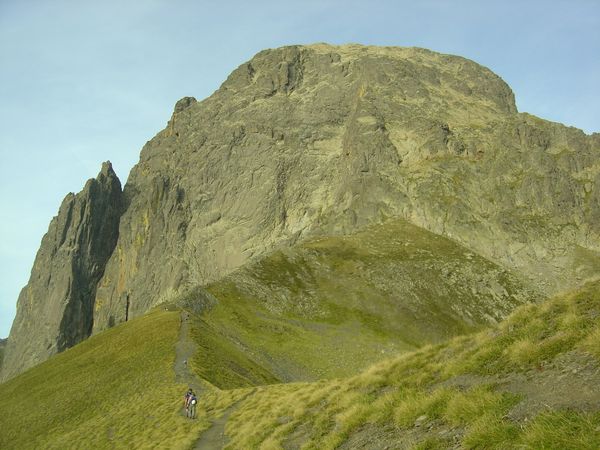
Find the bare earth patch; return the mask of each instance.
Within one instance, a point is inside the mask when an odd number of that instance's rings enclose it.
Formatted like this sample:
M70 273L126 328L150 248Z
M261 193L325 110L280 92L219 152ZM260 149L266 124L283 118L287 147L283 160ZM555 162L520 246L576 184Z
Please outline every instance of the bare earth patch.
M575 351L559 355L554 361L539 366L535 369L522 373L514 373L492 376L483 376L467 374L458 376L444 382L440 386L456 387L466 389L480 385L494 385L499 391L508 392L523 396L522 400L508 413L508 418L515 421L528 420L539 413L545 410L568 409L580 411L596 411L600 409L600 368L596 360L590 355Z

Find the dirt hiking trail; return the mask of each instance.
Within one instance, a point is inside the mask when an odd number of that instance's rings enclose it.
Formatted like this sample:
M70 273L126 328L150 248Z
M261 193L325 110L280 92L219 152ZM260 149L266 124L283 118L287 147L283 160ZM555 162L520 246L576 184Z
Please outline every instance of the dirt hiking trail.
M182 311L180 321L180 329L179 338L176 347L176 358L174 368L177 382L186 384L194 390L198 394L206 390L201 380L190 370L188 366L190 359L196 351L196 346L194 342L189 339L189 323L191 319L189 313Z
M213 421L211 427L203 433L195 444L194 449L199 450L215 450L224 448L228 444L228 439L225 434L225 426L231 414L237 407L240 403L256 391L253 389L226 409L224 413L218 418Z
M207 388L205 384L188 367L190 359L194 354L196 350L196 345L189 337L191 315L187 312L182 310L180 320L180 329L178 341L176 345L176 357L174 367L176 381L187 385L193 389L200 398L202 392L206 392ZM193 448L197 449L214 450L223 448L227 443L228 439L225 435L225 426L229 417L239 404L249 396L253 394L255 390L249 392L226 409L221 416L211 421L211 426L200 435ZM181 414L185 415L183 408Z

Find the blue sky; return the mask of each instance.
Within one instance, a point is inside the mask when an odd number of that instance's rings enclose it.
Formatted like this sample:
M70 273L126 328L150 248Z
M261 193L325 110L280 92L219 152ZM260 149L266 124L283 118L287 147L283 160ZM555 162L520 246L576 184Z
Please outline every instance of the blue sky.
M88 178L96 176L103 161L110 159L123 184L144 143L164 127L178 98L190 95L201 99L211 94L233 69L262 49L294 44L321 42L424 47L473 59L495 71L514 89L519 110L591 132L600 132L600 0L550 1L443 1L439 0L405 1L225 1L142 0L136 2L72 0L0 0L0 211L0 338L8 335L19 291L27 282L38 246L49 223L67 192L78 192Z

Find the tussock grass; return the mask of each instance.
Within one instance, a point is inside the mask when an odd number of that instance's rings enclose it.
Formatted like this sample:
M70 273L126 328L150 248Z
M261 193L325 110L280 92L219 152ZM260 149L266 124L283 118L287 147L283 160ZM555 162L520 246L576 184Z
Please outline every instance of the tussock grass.
M586 339L582 342L581 347L583 349L594 355L598 359L600 359L600 325L594 329L594 330L590 332Z
M517 448L517 444L521 430L519 425L506 419L501 414L493 413L487 413L476 419L470 424L469 429L462 442L465 448L473 449L507 450Z
M497 390L493 385L476 381L490 375L498 376L535 369L542 362L549 362L559 355L575 350L588 352L600 360L598 350L600 331L596 318L600 312L600 282L588 284L576 292L551 299L541 305L524 305L499 326L472 335L459 337L442 344L427 346L417 351L379 363L355 377L311 383L266 387L247 400L237 414L231 416L228 429L233 437L231 448L282 448L289 438L301 430L302 449L335 449L366 425L389 426L411 433L406 442L412 448L428 449L447 448L455 444L446 437L418 431L443 426L458 430L463 448L508 449L516 448L547 449L600 448L599 437L600 414L587 414L561 410L541 413L526 424L512 421L507 413L524 398ZM466 377L473 380L473 388L464 389L445 383L456 377ZM258 412L258 420L252 417L252 411Z
M452 443L442 438L436 437L429 437L422 441L415 444L412 448L414 450L446 450L452 447Z
M593 282L572 293L558 296L540 305L531 304L520 307L506 320L494 329L477 334L472 339L478 344L467 347L461 355L457 355L445 369L445 373L449 376L467 372L473 372L484 375L531 370L546 361L550 361L560 354L572 349L578 349L587 351L598 356L595 337L596 323L594 319L600 312L600 289L597 282Z
M297 392L305 385L297 384L284 384L258 388L256 393L243 402L240 406L232 415L226 427L226 432L231 438L231 448L241 448L240 443L249 448L257 448L259 444L268 439L272 446L277 440L277 435L285 434L288 430L285 426L298 416L303 417L306 406L297 400ZM280 428L274 436L268 437L276 428ZM314 386L310 386L308 391L314 391Z
M450 391L443 389L438 389L431 393L419 390L412 391L403 398L395 409L394 414L394 421L398 426L406 428L414 425L415 421L422 416L426 416L427 420L440 418L443 414L451 393Z
M592 414L587 414L570 411L553 411L540 414L531 424L527 426L520 437L522 448L531 449L582 450L595 450L600 448L600 432L598 428L600 423L600 413Z
M495 392L490 386L479 386L466 392L455 392L450 395L443 415L445 420L452 425L468 425L485 419L486 422L505 413L518 401L518 397L503 393Z

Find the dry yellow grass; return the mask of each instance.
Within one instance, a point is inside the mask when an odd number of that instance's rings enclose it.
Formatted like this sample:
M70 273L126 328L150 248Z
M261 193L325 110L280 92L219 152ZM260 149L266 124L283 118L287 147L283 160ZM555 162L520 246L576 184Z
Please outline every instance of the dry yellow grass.
M365 425L394 426L398 429L412 430L417 419L462 429L462 445L466 448L575 448L600 448L600 435L591 424L597 422L600 415L570 411L558 411L538 415L525 426L506 419L507 412L522 399L514 394L496 391L492 385L478 384L467 390L444 386L444 381L456 376L470 376L475 380L489 376L536 369L539 363L575 349L589 352L600 359L600 329L594 319L600 309L600 283L595 283L569 295L559 296L540 305L525 305L498 327L468 336L459 337L441 345L425 347L418 351L379 363L355 377L311 383L265 387L244 402L238 412L231 416L227 429L232 439L230 448L253 448L280 449L293 435L303 443L302 449L334 449ZM413 448L447 448L451 443L442 438L419 433L410 435L405 443Z

